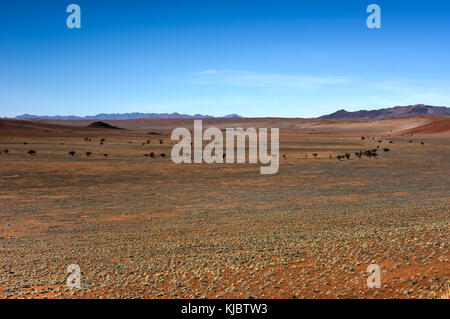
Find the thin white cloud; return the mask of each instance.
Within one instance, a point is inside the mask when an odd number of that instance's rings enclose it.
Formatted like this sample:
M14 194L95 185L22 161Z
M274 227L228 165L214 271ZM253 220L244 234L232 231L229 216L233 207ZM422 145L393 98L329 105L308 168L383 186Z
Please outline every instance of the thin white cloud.
M320 76L298 75L284 74L264 73L260 73L241 71L227 71L205 70L206 71L196 72L191 81L196 84L217 84L239 86L268 87L280 87L299 88L310 89L327 85L332 85L349 83L351 81L348 77L334 76Z
M197 73L201 74L206 75L212 74L216 74L218 72L215 70L205 70Z
M368 86L379 91L377 92L383 91L387 92L390 96L394 95L398 99L405 101L413 101L414 104L419 103L431 104L438 105L446 105L450 104L450 86L435 87L422 85L413 84L404 82L395 81L397 82L384 82L372 83Z

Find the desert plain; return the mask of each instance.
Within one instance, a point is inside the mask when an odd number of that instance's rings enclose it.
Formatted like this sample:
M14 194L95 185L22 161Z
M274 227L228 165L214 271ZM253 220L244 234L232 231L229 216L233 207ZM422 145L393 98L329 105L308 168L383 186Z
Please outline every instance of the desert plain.
M263 118L259 119L204 119L203 127L278 127L280 131L280 166L277 174L261 176L258 164L176 164L171 161L171 131L177 127L192 127L193 119L146 119L105 122L123 129L86 127L94 121L74 120L44 120L22 121L0 118L0 298L447 298L450 281L449 253L450 225L450 117L411 117L397 119L335 120ZM381 270L381 288L367 288L367 266L377 263ZM80 265L81 273L81 289L69 289L67 267L72 264ZM378 149L377 158L357 157L355 152ZM351 158L338 160L336 155L350 153ZM154 152L155 158L143 155Z

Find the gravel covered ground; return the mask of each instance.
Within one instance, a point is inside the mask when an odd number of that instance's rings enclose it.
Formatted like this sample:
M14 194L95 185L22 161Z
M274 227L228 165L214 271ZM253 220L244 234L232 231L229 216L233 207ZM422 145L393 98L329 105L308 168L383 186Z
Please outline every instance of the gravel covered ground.
M294 298L440 298L450 283L449 251L450 205L450 138L391 137L393 144L351 136L311 135L286 131L281 133L280 164L278 175L259 175L260 164L174 164L170 159L170 143L165 136L161 145L158 137L149 137L143 132L105 134L106 144L99 145L100 136L93 136L92 142L85 142L81 136L47 137L0 136L0 149L8 149L9 153L0 155L0 297L5 298ZM72 290L66 287L67 266L75 263L81 267L81 289ZM368 289L366 267L377 263L381 268L381 289ZM377 159L356 158L353 153L378 146L391 148L391 152L381 152ZM169 158L144 158L144 152L166 153ZM335 156L344 152L352 153L350 160L336 160ZM36 156L26 155L29 148L38 151ZM77 152L73 159L68 153L71 149ZM87 159L85 151L92 151L93 155ZM152 143L142 146L148 137Z

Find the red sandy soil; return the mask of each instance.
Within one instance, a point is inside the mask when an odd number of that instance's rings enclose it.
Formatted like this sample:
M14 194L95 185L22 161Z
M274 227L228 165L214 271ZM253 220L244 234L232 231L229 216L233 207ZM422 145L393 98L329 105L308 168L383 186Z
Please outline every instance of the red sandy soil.
M404 133L409 134L430 134L445 133L449 133L450 131L450 117L446 117L444 118L432 118L431 122L408 130Z
M193 119L105 121L124 130L85 128L93 121L37 121L29 122L0 119L0 151L10 150L0 156L0 298L360 298L442 298L449 283L450 167L450 133L447 118L414 117L410 118L375 120L258 119L209 119L203 121L204 127L280 127L280 141L280 169L276 175L259 175L260 164L175 164L170 159L172 128L193 126ZM74 291L66 287L67 267L78 263L82 272L82 288ZM381 267L381 289L366 288L367 266L374 263ZM377 148L381 148L377 158L356 158L354 152ZM164 153L169 157L151 159L143 156L151 152ZM347 152L353 155L350 159L338 161L335 156ZM34 157L27 154L30 148L38 152Z

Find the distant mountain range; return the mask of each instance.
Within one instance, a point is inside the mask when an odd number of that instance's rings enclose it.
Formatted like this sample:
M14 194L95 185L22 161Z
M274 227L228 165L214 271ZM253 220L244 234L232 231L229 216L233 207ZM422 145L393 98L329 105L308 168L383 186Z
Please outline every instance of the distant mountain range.
M359 119L382 118L392 118L414 116L424 115L439 116L450 116L450 108L448 107L431 106L422 104L416 104L418 105L401 106L397 106L390 108L381 109L377 110L364 110L349 112L343 109L335 112L331 114L318 117L321 119Z
M421 104L416 105L402 106L396 106L391 108L387 108L375 110L362 110L351 112L342 109L333 113L319 117L321 119L360 119L383 118L392 118L424 115L435 116L450 116L450 108L443 106L433 106ZM242 116L235 114L231 114L219 117L199 114L191 115L176 113L142 113L134 112L132 113L113 113L109 114L103 113L92 116L44 116L25 114L16 117L16 119L67 119L72 120L76 119L89 120L120 120L161 118L162 119L170 119L197 118L201 119L212 118L242 118Z
M27 114L16 116L16 119L67 119L74 120L72 119L95 120L125 120L134 119L157 118L161 118L165 119L172 118L215 118L214 116L197 114L193 115L182 114L178 113L142 113L134 112L132 113L119 113L109 114L103 113L92 116L76 116L72 115L68 116L43 116ZM240 115L234 114L230 114L217 118L242 118Z

